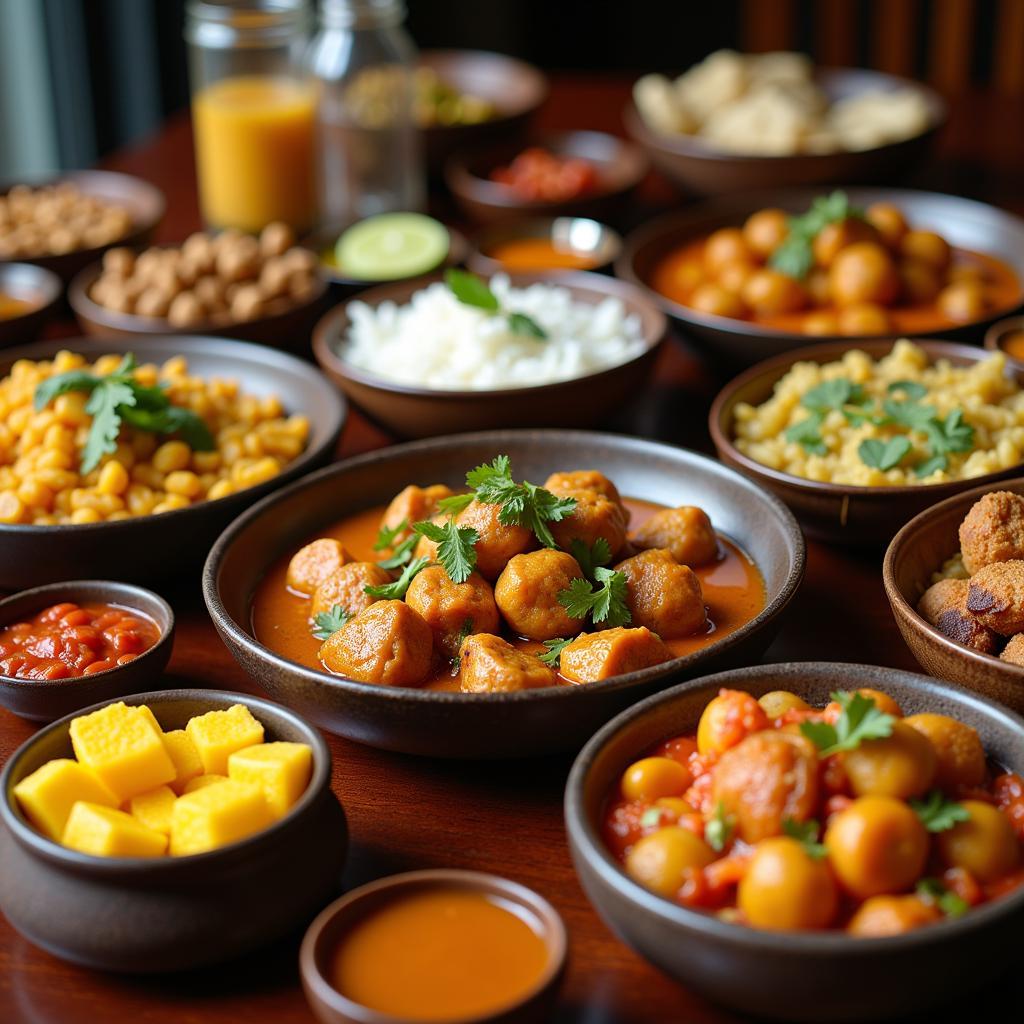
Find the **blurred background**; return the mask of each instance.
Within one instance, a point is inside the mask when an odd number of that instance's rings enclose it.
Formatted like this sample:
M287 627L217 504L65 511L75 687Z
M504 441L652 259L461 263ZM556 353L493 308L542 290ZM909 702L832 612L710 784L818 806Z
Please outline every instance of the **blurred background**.
M551 71L602 72L682 71L714 49L727 46L754 52L775 49L800 49L824 64L871 67L927 81L951 98L976 87L1008 95L1024 94L1024 0L721 0L711 5L662 0L410 0L407 26L420 48L471 48L509 52ZM0 179L55 169L91 165L112 150L152 135L166 117L188 105L188 81L182 29L184 0L1 0L0 5ZM1021 124L1006 129L1020 135Z

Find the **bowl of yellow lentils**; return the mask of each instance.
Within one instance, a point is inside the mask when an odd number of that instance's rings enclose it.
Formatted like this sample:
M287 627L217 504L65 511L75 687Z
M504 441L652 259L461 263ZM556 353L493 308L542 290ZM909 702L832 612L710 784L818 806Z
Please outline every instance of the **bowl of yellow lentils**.
M339 393L311 366L283 352L232 340L182 336L150 339L137 356L125 341L86 339L44 343L4 352L0 364L0 589L14 589L67 578L107 578L135 582L175 577L198 567L218 534L238 513L269 492L330 460L348 410Z

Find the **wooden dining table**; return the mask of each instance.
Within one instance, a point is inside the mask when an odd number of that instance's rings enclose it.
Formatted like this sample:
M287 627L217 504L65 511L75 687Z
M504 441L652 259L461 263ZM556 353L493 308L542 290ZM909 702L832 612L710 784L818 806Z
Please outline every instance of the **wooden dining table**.
M484 763L449 762L388 753L328 735L333 762L332 787L347 814L352 843L341 883L345 890L384 875L417 868L456 867L496 873L526 884L552 901L564 918L570 937L570 963L554 1020L598 1024L723 1023L744 1019L709 1003L659 972L618 940L590 906L574 874L563 830L562 796L571 757ZM184 974L144 976L106 974L67 964L30 944L0 916L0 1020L6 1024L289 1024L314 1020L298 984L298 933L234 962ZM894 624L881 582L882 552L810 542L805 581L764 661L829 660L917 669ZM911 185L966 195L1024 214L1024 101L978 90L952 99L949 122L940 136L935 157L908 177ZM711 452L705 416L721 381L679 337L663 348L649 389L601 427ZM200 227L190 122L182 113L170 119L156 137L106 160L103 166L142 177L164 190L169 206L156 240L175 243ZM176 609L178 628L167 678L153 681L153 687L184 686L259 692L219 639L202 602L198 577L160 588ZM558 74L535 126L540 131L582 128L622 133L620 116L630 88L627 77ZM944 1011L982 1019L1006 1019L1014 973ZM339 459L395 442L353 409L337 449ZM653 175L644 183L626 226L685 201L668 183ZM0 709L0 763L34 733L34 725ZM47 336L71 338L79 334L72 320L53 324ZM437 198L439 214L453 215L442 196ZM274 900L270 890L252 898Z

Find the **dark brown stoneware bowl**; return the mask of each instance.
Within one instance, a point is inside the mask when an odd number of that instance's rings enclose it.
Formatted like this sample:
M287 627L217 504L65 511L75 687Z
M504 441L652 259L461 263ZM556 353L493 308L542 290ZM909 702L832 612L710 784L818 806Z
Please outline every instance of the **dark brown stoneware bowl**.
M492 226L481 231L474 239L475 247L466 264L473 272L486 276L508 270L493 254L495 247L508 241L528 239L542 239L550 242L560 249L570 251L593 262L588 271L603 271L609 268L622 250L622 238L615 230L593 219L578 217L536 217ZM572 271L555 268L547 269L538 268L538 272L548 275L561 275Z
M143 246L149 242L156 227L162 219L166 206L164 196L156 187L141 179L121 173L97 170L76 170L58 176L10 181L0 186L0 195L5 194L17 184L27 184L34 188L66 182L74 184L82 193L126 207L131 215L133 223L128 235L108 245L80 249L64 254L35 257L18 257L19 261L31 263L51 271L66 283L82 268L97 261L107 249L119 246Z
M893 696L906 713L933 712L949 715L977 730L990 757L1012 771L1024 771L1023 720L997 705L921 675L873 666L827 663L793 663L745 668L692 681L646 700L609 723L585 747L574 764L566 786L565 811L570 850L584 890L603 918L621 939L669 975L720 1004L761 1017L810 1022L861 1021L895 1017L941 1005L955 995L983 985L1015 960L1019 932L1024 923L1024 888L955 919L894 937L865 939L834 932L768 932L731 924L658 896L630 879L604 846L600 824L603 806L627 765L666 737L695 732L701 711L722 687L744 690L756 696L775 689L791 690L815 706L824 706L833 690L873 687Z
M300 970L306 998L318 1020L326 1024L400 1024L394 1017L354 1002L335 989L330 982L332 956L350 929L376 908L401 895L439 889L456 888L484 894L506 905L511 904L535 926L549 953L545 970L533 989L514 1005L497 1011L458 1020L457 1024L538 1024L549 1019L563 979L568 952L565 926L555 908L541 896L522 885L495 875L463 870L436 869L410 872L383 878L352 891L330 905L317 917L305 935L300 952Z
M340 342L349 329L348 301L324 315L314 331L313 350L318 363L331 380L365 413L389 431L410 439L458 432L513 427L587 427L595 424L637 395L652 372L655 356L666 335L667 322L663 314L640 290L605 276L591 273L569 273L553 282L548 274L510 274L513 285L523 287L540 281L569 289L575 302L596 306L610 296L620 299L628 313L639 317L646 348L629 361L576 378L555 383L491 390L449 390L413 386L388 380L346 362L339 353ZM439 279L439 274L424 278L384 285L350 299L375 306L387 301L405 304L413 294Z
M63 283L54 273L40 266L28 263L0 263L0 293L29 304L28 309L19 315L5 318L0 315L0 348L34 341L47 321L56 311L63 294Z
M709 416L709 428L720 459L770 489L793 510L806 533L829 542L882 546L912 517L935 502L985 483L1005 479L1021 471L1017 466L982 476L939 484L869 487L811 481L770 468L739 452L733 441L733 418L736 405L742 402L758 405L769 398L776 384L797 361L832 362L854 347L877 359L889 352L894 343L891 339L859 342L828 342L768 359L731 380L715 398ZM946 359L955 366L968 366L991 357L991 353L977 347L941 341L919 340L917 344L934 360ZM1024 387L1024 373L1008 366L1007 372Z
M310 298L281 312L249 320L225 323L209 321L180 328L172 326L166 318L148 317L119 312L100 305L90 297L90 289L101 273L101 264L95 263L80 271L69 284L68 300L79 324L87 335L115 338L148 348L151 339L179 335L197 335L238 339L307 354L310 332L325 307L328 284L324 276L318 275L316 290Z
M423 130L428 167L432 174L440 174L448 158L457 151L469 146L524 137L530 119L548 96L548 81L540 70L522 61L499 53L469 50L436 50L421 52L418 64L433 69L441 81L463 93L489 101L496 108L496 117L476 124L435 125Z
M1002 319L993 324L986 332L984 339L985 348L992 351L1003 351L1005 355L1016 363L1024 363L1020 356L1014 357L1006 348L1007 341L1014 335L1024 337L1024 316L1019 315Z
M152 339L137 349L123 340L69 339L0 352L0 377L6 375L17 359L48 360L64 348L83 355L91 362L103 354L137 351L140 359L161 362L178 355L186 356L191 371L203 377L218 376L237 379L244 391L259 395L277 393L288 412L303 413L310 418L310 437L306 450L274 479L219 500L200 503L182 510L118 521L54 526L0 524L0 589L13 590L71 578L119 579L137 583L182 576L199 568L216 536L238 513L277 488L330 460L348 411L344 400L313 367L285 353L233 340L202 337L172 336Z
M445 167L445 181L464 213L473 220L484 223L504 221L531 215L605 217L619 210L647 173L648 161L640 147L609 134L590 131L574 131L541 138L532 143L563 159L577 158L589 161L595 168L600 182L594 191L573 199L554 201L533 201L525 199L512 187L490 180L491 171L510 162L524 149L521 143L504 143L499 146L454 156Z
M128 663L103 672L76 678L52 679L21 679L0 675L0 704L21 717L35 721L50 722L87 706L156 688L172 652L175 623L174 613L168 603L150 590L127 584L101 580L79 580L51 584L26 590L0 600L0 629L25 620L55 604L65 602L110 604L143 614L158 625L160 636L155 645Z
M957 643L943 634L919 615L916 610L919 599L943 564L960 550L958 531L960 524L974 503L987 493L998 490L1024 495L1024 477L976 487L946 499L918 514L895 535L886 552L883 564L883 583L899 629L910 650L924 669L932 675L978 692L1024 715L1024 668Z
M248 511L227 529L212 550L203 575L204 596L215 625L235 657L268 693L335 733L377 747L428 756L477 759L536 756L577 748L601 723L636 700L680 678L757 659L769 644L804 574L804 541L793 518L778 500L738 474L699 454L636 438L575 431L496 431L410 443L352 458L313 475ZM409 482L463 486L465 471L501 453L509 455L517 477L541 482L553 471L582 466L603 470L625 495L667 505L693 503L705 508L718 529L738 543L756 563L766 582L766 606L750 623L710 647L662 665L599 682L510 693L470 694L370 685L299 665L273 652L254 638L251 623L252 594L269 566L339 519L388 501Z
M814 337L763 326L743 320L700 313L655 291L650 285L656 265L672 250L724 226L740 226L752 212L768 207L778 207L793 213L805 212L815 198L831 190L805 188L755 192L706 202L683 212L668 214L649 222L628 236L615 268L618 277L645 288L686 338L692 341L711 358L731 367L745 367L782 352L827 341L860 342L860 338L832 336ZM1006 262L1017 273L1024 302L1024 220L998 208L972 200L944 194L893 188L844 188L854 206L864 208L876 202L895 203L913 225L938 231L955 246L991 254ZM1019 300L1015 307L993 311L983 319L926 334L961 340L980 341L987 326L1021 305ZM924 334L905 333L900 336L919 337Z
M183 857L139 858L102 858L67 849L41 835L23 818L13 795L13 786L49 759L73 756L68 732L72 715L44 728L11 754L0 780L0 907L10 923L30 941L61 958L92 968L127 973L173 972L207 965L242 955L305 924L339 888L348 843L344 812L330 789L331 755L320 733L292 711L248 695L215 690L185 689L135 695L124 700L130 705L147 704L165 730L180 728L194 715L244 702L264 726L266 739L306 743L313 749L313 774L305 792L284 818L257 834L215 851Z
M716 195L758 188L779 188L851 181L896 180L924 158L946 117L946 107L939 95L921 84L879 72L861 69L820 69L814 77L831 101L869 91L913 87L923 93L931 111L930 125L923 133L905 140L865 150L782 156L736 154L712 147L696 136L661 134L648 127L631 103L624 112L624 120L628 133L645 148L655 166L689 194Z

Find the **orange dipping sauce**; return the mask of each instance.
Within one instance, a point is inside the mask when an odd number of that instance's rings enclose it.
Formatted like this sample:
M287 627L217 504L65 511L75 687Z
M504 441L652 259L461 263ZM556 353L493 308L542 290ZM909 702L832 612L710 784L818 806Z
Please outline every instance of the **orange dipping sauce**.
M331 958L328 979L336 990L355 1003L399 1018L417 1021L443 1021L481 1016L512 1006L531 994L541 982L551 962L548 947L541 934L541 924L525 908L487 893L451 886L400 893L371 912L346 933Z
M1001 342L1001 347L1010 358L1024 362L1024 329L1011 332L1004 337Z
M0 320L11 319L22 316L31 311L35 307L32 302L22 299L0 292Z
M490 247L486 255L502 263L505 268L514 272L532 272L552 269L581 270L590 269L598 265L598 260L591 254L555 244L551 239L543 237L525 237L497 243Z

